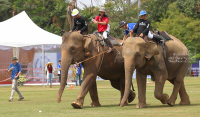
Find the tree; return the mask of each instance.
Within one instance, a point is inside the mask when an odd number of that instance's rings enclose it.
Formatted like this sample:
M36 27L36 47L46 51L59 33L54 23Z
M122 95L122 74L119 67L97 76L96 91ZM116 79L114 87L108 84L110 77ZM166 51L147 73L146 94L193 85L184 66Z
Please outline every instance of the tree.
M111 1L104 4L104 6L106 9L106 15L108 15L110 19L109 23L111 27L111 36L122 39L124 33L122 32L124 31L123 29L119 27L119 22L123 20L124 20L129 23L136 22L138 19L138 13L137 8L133 7L136 4L126 4L124 1L120 0L116 0L115 2ZM99 15L99 7L85 7L81 12L80 14L85 17L88 23L89 29L89 33L93 33L96 29L97 31L97 25L95 25L91 23L91 19L98 15Z
M66 9L67 9L66 16L67 19L70 26L70 30L72 30L74 23L74 19L71 14L74 8L75 10L77 7L77 2L76 4L77 1L76 0L72 0L68 5Z
M191 58L194 58L195 55L199 53L200 53L200 33L200 21L198 20L196 20L190 17L185 16L183 13L179 12L179 10L176 6L176 3L173 3L169 5L169 8L163 18L160 18L161 21L160 22L156 22L154 26L157 30L167 31L169 34L174 36L181 40L186 46L190 52Z
M160 18L162 18L164 14L165 14L168 9L168 5L176 1L177 0L149 0L145 2L144 2L141 7L141 9L146 10L148 15L148 19L153 21L155 22L159 22L160 20Z
M65 28L66 20L66 7L68 3L65 2L65 0L50 0L46 1L42 0L17 0L16 2L15 0L13 7L16 12L19 13L22 11L26 11L26 12L33 21L35 23L41 28L42 28L48 31L59 35L59 32L60 30Z
M121 0L117 0L114 2L108 2L105 4L104 5L106 9L107 12L106 13L110 18L111 31L110 31L112 36L118 38L122 39L124 32L123 34L123 29L119 27L119 22L123 20L127 22L128 23L130 23L137 22L138 18L138 9L135 7L133 6L136 4L127 4L123 1Z
M7 0L0 0L0 22L8 19L11 17L12 17L12 3Z
M200 19L200 14L198 14L197 9L198 3L200 3L200 0L177 0L177 4L176 2L177 8L179 8L179 11L185 14L186 16L191 17L197 19L197 18Z

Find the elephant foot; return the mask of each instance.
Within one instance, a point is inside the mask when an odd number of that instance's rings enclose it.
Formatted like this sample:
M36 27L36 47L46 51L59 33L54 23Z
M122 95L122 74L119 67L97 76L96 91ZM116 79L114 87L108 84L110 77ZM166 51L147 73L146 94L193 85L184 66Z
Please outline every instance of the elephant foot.
M167 104L169 99L169 98L168 94L163 94L163 99L161 100L162 104Z
M102 105L98 102L100 101L93 101L90 105L90 107L98 107Z
M138 103L136 106L136 108L145 108L146 107L146 103Z
M119 105L121 106L119 107L127 106L128 106L128 105L127 101L121 101Z
M128 98L128 103L131 103L135 98L136 94L132 91L131 90Z
M173 105L175 104L169 101L166 103L171 106L175 106Z
M167 104L171 106L174 106L175 103L175 99L174 101L171 97L169 100L168 98Z
M61 101L61 97L59 95L57 98L57 102L60 103Z
M82 109L82 105L78 103L74 102L70 104L72 105L74 109Z
M181 100L179 104L182 105L190 105L190 100L184 101Z
M121 107L126 106L128 106L128 103L126 102L123 104L120 103L119 106ZM121 106L121 105L122 105L123 106Z

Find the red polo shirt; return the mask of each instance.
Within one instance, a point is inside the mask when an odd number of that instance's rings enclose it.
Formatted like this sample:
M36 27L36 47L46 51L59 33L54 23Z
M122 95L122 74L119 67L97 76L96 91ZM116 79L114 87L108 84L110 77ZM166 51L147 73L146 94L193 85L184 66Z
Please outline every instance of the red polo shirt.
M98 32L104 32L107 28L108 21L108 17L105 15L101 20L100 16L96 16L95 20L99 22L106 22L106 25L98 24Z

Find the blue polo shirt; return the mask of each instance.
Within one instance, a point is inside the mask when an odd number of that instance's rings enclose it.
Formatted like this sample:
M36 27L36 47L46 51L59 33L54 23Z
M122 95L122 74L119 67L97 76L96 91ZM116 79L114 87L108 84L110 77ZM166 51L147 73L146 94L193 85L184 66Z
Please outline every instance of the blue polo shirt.
M58 63L58 69L62 68L61 67L60 63L59 65ZM58 74L61 74L61 70L58 70Z
M17 62L14 66L14 62L13 64L12 62L8 68L8 71L11 67L15 67L10 71L12 72L11 77L12 81L16 75L21 71L22 71L22 69L20 63ZM19 78L18 76L17 80Z
M125 29L124 31L124 35L128 35L131 30L133 30L136 24L137 23L128 23L128 29Z
M83 67L81 63L79 68L79 66L76 66L76 72L77 74L81 74L82 72L81 68Z

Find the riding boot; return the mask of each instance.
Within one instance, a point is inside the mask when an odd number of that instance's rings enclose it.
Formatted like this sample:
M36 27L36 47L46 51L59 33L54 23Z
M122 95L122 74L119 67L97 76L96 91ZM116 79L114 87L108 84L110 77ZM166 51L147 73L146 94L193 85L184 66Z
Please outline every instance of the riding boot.
M161 36L157 35L153 35L153 39L156 40L157 43L158 41L163 49L163 55L165 59L166 57L166 53L165 42L166 40Z
M109 51L106 53L109 53L113 52L113 48L112 50L113 47L111 43L108 39L104 39L109 48Z
M162 46L165 40L162 36L157 35L153 35L153 39L157 42L160 42L161 44Z

